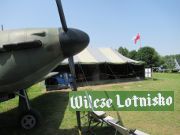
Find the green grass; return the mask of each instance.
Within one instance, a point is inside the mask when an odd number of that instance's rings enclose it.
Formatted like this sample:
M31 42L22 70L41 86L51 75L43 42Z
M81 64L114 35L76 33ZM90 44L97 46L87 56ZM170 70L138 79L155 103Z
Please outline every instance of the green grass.
M18 114L17 103L18 105L18 98L11 100L6 102L0 103L0 135L77 135L76 124L76 117L74 112L69 111L68 106L68 92L60 91L46 93L41 84L37 84L30 89L28 93L33 107L39 110L42 115L42 122L40 127L34 130L30 131L23 131L17 126ZM142 90L146 91L159 90L171 90L175 92L175 110L172 112L106 112L110 115L119 119L123 124L125 126L129 128L136 128L146 132L153 135L179 135L180 129L180 74L161 73L157 73L153 75L153 79L135 82L114 84L101 87L92 87L91 89L87 89L81 88L83 90L92 90L97 91L106 90L110 91L119 90L123 91L134 90ZM106 127L96 129L95 131L98 135L105 134L109 135L114 133L113 130Z

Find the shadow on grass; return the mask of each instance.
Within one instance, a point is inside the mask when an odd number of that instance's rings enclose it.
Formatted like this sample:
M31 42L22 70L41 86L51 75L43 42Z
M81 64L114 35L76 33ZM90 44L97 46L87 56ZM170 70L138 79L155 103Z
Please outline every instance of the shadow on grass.
M82 135L114 135L115 133L115 129L111 128L113 127L108 127L107 126L103 127L98 127L90 131L87 131L84 129L83 128ZM118 133L117 135L119 135Z
M40 112L42 116L41 125L37 128L33 130L27 131L21 129L18 125L18 117L19 113L18 112L18 108L13 109L9 111L2 113L0 113L0 135L78 135L78 132L76 127L70 126L70 128L66 129L61 129L61 124L63 120L65 113L66 108L67 110L69 97L68 92L61 92L57 91L55 92L45 93L35 98L30 101L32 108L34 108ZM97 134L95 135L107 134L109 135L114 134L114 129L105 127L97 127L94 132ZM75 118L75 113L72 113L72 117ZM68 122L67 122L65 122L70 125L72 124ZM71 123L71 118L69 118L69 119ZM69 127L68 125L66 126Z
M46 93L40 96L35 98L30 101L32 108L34 108L38 110L41 114L42 115L41 126L36 129L29 131L25 131L21 130L17 123L18 123L18 117L19 113L18 112L18 108L13 109L7 112L1 113L0 116L0 135L39 135L48 135L52 134L57 135L69 135L70 132L77 133L75 132L75 128L73 129L68 129L65 133L65 131L60 129L59 126L61 125L62 119L63 121L65 111L68 105L68 92L52 92L50 93Z
M83 117L81 120L82 124L82 131L83 133L81 134L86 135L114 135L115 133L115 129L111 126L109 125L105 122L103 122L103 124L100 122L98 118L93 120L92 120L90 128L90 130L88 130L88 127L89 123L87 117ZM117 112L113 113L116 114L116 118L114 117L116 119L119 121L118 124L119 125L124 126L123 122L119 113ZM84 115L87 116L88 114L88 112L84 112ZM111 112L107 112L106 116L109 116L107 115ZM82 117L82 112L81 115ZM97 125L98 123L98 127ZM118 135L118 133L116 134Z

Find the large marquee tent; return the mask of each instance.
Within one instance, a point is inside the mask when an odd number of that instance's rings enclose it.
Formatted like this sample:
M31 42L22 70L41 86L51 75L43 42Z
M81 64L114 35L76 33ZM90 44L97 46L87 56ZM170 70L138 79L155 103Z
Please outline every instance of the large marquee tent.
M135 77L144 78L144 64L141 62L130 59L120 54L117 50L110 48L94 48L88 47L80 53L74 56L75 67L77 79L78 82L92 81L107 80L117 79L124 78L130 78ZM66 58L54 71L62 73L70 73L69 68L68 61Z

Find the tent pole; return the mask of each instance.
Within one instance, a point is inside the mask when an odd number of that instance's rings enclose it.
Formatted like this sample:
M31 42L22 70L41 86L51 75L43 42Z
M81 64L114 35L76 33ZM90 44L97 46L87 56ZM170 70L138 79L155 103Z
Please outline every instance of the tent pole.
M116 80L119 79L117 77L112 70L108 64L108 63L105 62L105 63L113 75Z
M135 73L136 78L137 76L137 74L134 69L130 64L129 62L128 64L128 68L129 66L132 70L134 74Z
M78 65L80 68L82 72L86 82L86 86L88 86L88 82L84 72L82 67L78 62Z

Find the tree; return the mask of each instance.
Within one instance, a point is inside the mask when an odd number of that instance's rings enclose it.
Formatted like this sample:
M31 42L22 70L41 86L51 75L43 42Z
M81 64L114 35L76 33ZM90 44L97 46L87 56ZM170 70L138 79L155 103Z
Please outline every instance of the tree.
M173 70L175 67L175 56L173 55L166 55L168 56L164 56L163 58L165 62L163 66L164 66L168 69Z
M128 56L130 59L137 60L137 51L135 50L133 50L129 52Z
M160 66L161 62L159 54L156 52L154 48L150 47L142 47L144 48L140 48L138 51L137 56L137 60L143 61L145 62L145 66L148 67Z
M129 52L127 48L119 47L118 52L124 56L128 57Z
M176 54L178 55L175 55L175 57L178 63L180 63L180 54Z

